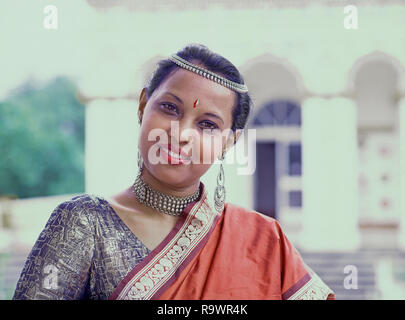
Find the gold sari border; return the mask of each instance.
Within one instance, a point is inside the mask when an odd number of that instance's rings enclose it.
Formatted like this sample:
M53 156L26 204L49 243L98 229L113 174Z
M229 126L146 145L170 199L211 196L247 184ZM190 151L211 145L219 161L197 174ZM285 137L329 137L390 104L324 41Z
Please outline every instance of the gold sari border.
M319 277L316 273L310 271L292 288L296 288L293 293L289 290L286 292L289 292L289 296L286 296L286 294L283 294L283 299L290 300L327 300L329 295L333 295L334 293Z
M190 210L183 221L178 221L181 225L179 229L162 248L156 248L156 254L146 261L139 270L139 265L131 272L124 279L110 298L120 300L145 300L150 299L167 284L185 261L190 261L190 256L196 255L201 247L200 244L209 233L219 214L215 211L211 209L207 199L207 193L204 187L204 191L200 199ZM154 254L153 250L150 254Z

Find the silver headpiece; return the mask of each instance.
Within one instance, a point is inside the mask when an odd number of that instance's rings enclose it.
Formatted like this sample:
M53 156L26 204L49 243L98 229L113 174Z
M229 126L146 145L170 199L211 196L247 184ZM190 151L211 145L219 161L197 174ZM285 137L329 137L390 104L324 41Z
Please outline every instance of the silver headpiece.
M216 82L225 87L237 92L244 93L248 92L248 89L246 85L237 83L221 76L211 71L196 65L195 65L188 61L182 58L175 54L173 54L168 58L173 62L179 66L187 70L191 71L208 79Z

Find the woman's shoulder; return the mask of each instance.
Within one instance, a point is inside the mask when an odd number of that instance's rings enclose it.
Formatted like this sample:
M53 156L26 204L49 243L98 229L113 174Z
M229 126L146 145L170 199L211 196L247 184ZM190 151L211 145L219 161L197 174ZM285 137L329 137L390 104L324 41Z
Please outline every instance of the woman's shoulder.
M273 234L278 237L282 234L282 230L280 224L276 219L254 210L245 208L231 203L226 203L225 210L224 209L225 216L225 220L227 220L233 224L241 226L242 225L246 227L250 226L255 229L258 230L266 231Z
M81 193L83 194L76 195L64 200L57 205L56 209L65 210L69 210L69 211L83 207L89 207L94 206L94 201L96 198L95 196L90 194L85 193Z
M51 243L52 246L63 245L64 241L68 241L65 243L87 241L93 237L94 227L97 221L93 212L99 206L97 202L99 201L97 197L90 194L85 193L73 196L72 196L56 205L50 215L46 223L44 228L40 234L38 240L44 243Z
M65 207L73 206L75 205L79 205L94 206L94 205L99 203L99 202L102 197L100 197L94 194L88 193L84 193L76 195L75 195L68 199L60 203L60 205L62 205Z
M271 217L257 211L250 209L231 203L226 203L226 207L225 205L226 210L225 211L232 214L232 215L236 215L241 216L247 219L255 219L267 221L269 223L274 224L278 224L277 220Z
M72 215L89 217L93 213L102 210L102 197L92 194L87 193L83 193L78 195L73 196L68 199L64 201L59 203L54 210L54 213L60 214L62 213L65 215L71 216Z

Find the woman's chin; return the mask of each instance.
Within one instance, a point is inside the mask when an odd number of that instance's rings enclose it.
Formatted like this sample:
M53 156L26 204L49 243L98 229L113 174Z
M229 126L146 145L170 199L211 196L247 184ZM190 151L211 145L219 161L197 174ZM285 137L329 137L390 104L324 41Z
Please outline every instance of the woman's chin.
M191 169L190 165L181 165L163 164L159 164L154 166L150 172L154 177L156 179L164 183L165 184L170 185L174 187L186 187L190 185L194 180L200 178L192 175L190 171Z

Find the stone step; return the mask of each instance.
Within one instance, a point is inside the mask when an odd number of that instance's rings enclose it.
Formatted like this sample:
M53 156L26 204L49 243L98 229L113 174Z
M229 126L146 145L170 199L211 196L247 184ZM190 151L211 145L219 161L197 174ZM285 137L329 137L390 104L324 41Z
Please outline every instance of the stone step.
M367 293L349 294L344 294L337 292L339 293L335 293L336 300L373 300L377 298L377 296L373 293Z
M328 284L335 285L339 285L343 286L345 282L344 279L344 278L335 277L331 276L325 276L323 277L319 277L323 280L322 281ZM375 286L377 282L375 278L369 278L367 279L358 279L356 283L360 286Z
M405 253L395 250L382 250L361 250L355 253L330 253L308 252L300 252L303 259L321 278L335 293L338 300L351 300L380 299L381 297L378 286L377 272L379 272L379 263L386 259L389 262L387 270L391 270L391 275L395 282L405 287ZM349 274L344 273L344 267L351 264L357 268L357 289L346 289L344 286L344 280Z
M350 256L354 257L379 256L388 256L401 258L405 258L405 252L401 251L389 250L362 250L355 252L315 252L305 251L299 250L299 253L304 256L319 257L319 256L326 257L350 257Z
M389 256L380 256L376 255L372 256L345 256L339 257L323 256L319 256L301 255L301 257L305 260L315 261L320 262L328 262L333 261L342 262L351 261L359 263L372 262L376 262L377 260L384 259L388 259L392 261L394 261L398 263L405 263L405 258L401 257Z
M352 269L351 265L355 267L358 273L362 272L363 273L367 274L372 273L374 273L375 267L374 265L367 265L345 264L322 264L314 263L311 261L305 261L308 266L315 270L321 270L333 272L341 274L347 274L350 270L350 273L352 273ZM346 268L346 273L345 271Z
M349 287L353 289L351 289L345 288L345 286L342 282L324 281L324 283L334 290L360 290L358 289L365 290L374 290L377 288L377 284L375 283L367 283L369 284L361 283L357 283L357 287Z

